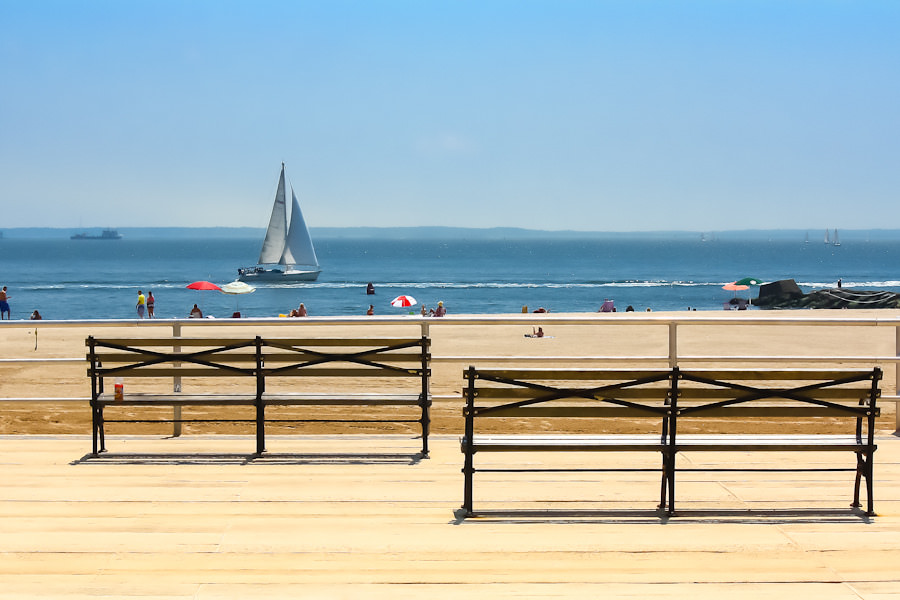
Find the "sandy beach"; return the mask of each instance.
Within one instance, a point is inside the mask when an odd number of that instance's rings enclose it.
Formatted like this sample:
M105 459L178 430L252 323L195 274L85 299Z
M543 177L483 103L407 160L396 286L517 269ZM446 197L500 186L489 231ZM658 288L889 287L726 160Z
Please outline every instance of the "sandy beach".
M511 324L473 325L456 323L451 319L429 321L433 356L431 388L434 398L432 431L437 434L458 434L462 431L461 400L462 373L467 364L489 365L492 358L547 357L532 366L637 366L631 357L666 356L669 333L665 325L633 325L633 321L650 314L618 313L607 315L514 315L524 321ZM653 316L697 316L714 321L711 325L679 326L679 355L714 357L721 356L892 356L896 354L896 327L845 327L762 325L733 325L733 319L744 316L842 319L853 318L886 319L900 317L900 311L805 311L742 313L658 313ZM77 359L85 355L84 339L91 334L101 337L147 337L171 335L171 325L152 327L145 321L138 329L128 321L120 327L64 326L40 325L38 330L27 323L0 327L0 359ZM83 359L68 362L0 365L0 398L89 398L90 387ZM87 402L6 402L0 416L0 434L86 434L91 432ZM419 336L419 319L398 325L359 321L343 325L314 325L301 319L289 319L270 325L246 327L185 327L184 336L360 336ZM416 427L377 424L357 425L297 424L272 427L272 433L343 433L414 432ZM252 425L228 424L189 424L184 433L252 433ZM167 435L170 426L140 425L119 425L115 432ZM883 402L879 431L894 432L894 402ZM892 396L896 390L894 365L884 364L883 394ZM189 383L185 391L207 392L222 381ZM761 424L762 431L792 432L790 423ZM592 319L588 324L560 324L553 321L570 317ZM607 425L637 431L648 424L627 422ZM570 431L584 431L584 423L572 422L561 425ZM548 334L543 338L525 337L538 325ZM694 366L718 365L713 359L689 363ZM666 366L666 361L641 362L642 366ZM762 368L778 366L780 361L753 364ZM347 382L347 386L369 386L370 382ZM336 409L322 408L324 418ZM304 381L305 387L324 384ZM801 361L792 366L815 366ZM605 357L590 362L584 357Z

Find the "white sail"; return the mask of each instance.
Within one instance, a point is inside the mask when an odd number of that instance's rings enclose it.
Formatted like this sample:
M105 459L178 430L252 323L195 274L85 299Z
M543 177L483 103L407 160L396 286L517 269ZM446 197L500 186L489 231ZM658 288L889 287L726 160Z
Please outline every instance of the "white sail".
M283 162L274 203L267 230L258 261L259 264L276 264L280 262L285 249L285 242L287 227L285 197L285 177L284 164Z
M824 242L825 244L829 244L830 242L829 234L829 230L826 229L825 234Z
M279 264L292 267L296 265L306 268L318 269L319 267L316 255L309 232L301 211L295 194L292 187L292 199L290 225Z
M257 266L238 269L238 276L240 281L315 281L321 272L313 245L295 193L291 188L292 197L290 223L288 228L285 183L285 167L283 162L277 190L268 226Z

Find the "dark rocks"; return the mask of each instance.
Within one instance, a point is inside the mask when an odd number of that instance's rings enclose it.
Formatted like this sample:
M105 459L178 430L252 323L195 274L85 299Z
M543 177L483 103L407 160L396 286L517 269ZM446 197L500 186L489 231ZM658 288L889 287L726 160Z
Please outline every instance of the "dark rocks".
M793 279L788 279L765 284L762 284L759 289L759 296L756 301L757 306L768 308L781 308L794 307L805 295Z
M845 288L830 288L817 290L805 295L793 279L789 279L761 285L759 298L753 303L762 308L841 308L900 308L900 294L888 291L856 290Z

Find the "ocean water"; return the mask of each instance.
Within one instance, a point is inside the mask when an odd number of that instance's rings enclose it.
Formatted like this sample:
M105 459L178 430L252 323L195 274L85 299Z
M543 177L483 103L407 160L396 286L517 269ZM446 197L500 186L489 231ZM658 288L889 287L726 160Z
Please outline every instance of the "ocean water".
M194 302L207 314L227 318L237 309L245 316L266 317L288 312L302 301L312 315L363 315L371 302L377 315L407 314L410 310L390 307L390 300L404 293L431 307L442 300L450 313L519 313L523 306L547 308L553 312L594 312L606 298L613 299L619 311L631 304L636 310L719 310L735 294L721 289L728 282L750 276L766 281L794 278L804 291L833 286L840 277L845 288L900 290L900 240L844 241L841 247L799 240L731 240L671 239L499 240L495 241L315 239L323 272L317 282L259 285L255 293L239 296L189 290L184 286L199 279L221 284L235 280L238 267L253 264L261 242L256 239L125 239L116 241L75 241L67 239L0 239L0 284L8 286L13 318L27 319L35 308L47 319L134 318L137 289L155 292L157 317L186 317ZM374 282L376 295L365 295L366 282ZM758 292L753 288L738 295L748 297Z

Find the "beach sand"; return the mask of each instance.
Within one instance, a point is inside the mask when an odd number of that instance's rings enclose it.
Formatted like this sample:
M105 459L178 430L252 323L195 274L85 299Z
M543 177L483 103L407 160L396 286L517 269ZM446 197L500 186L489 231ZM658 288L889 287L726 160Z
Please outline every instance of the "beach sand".
M548 357L538 366L667 366L665 361L637 364L627 357L666 356L669 330L663 325L632 325L629 320L646 315L619 313L597 317L598 326L555 324L552 319L561 315L530 315L527 323L506 325L464 325L445 320L430 328L434 360L431 387L435 398L432 414L432 433L457 434L462 433L462 373L467 364L490 365L489 357ZM679 326L679 354L697 356L815 356L848 355L895 356L895 327L843 327L755 325L729 325L736 313L653 313L658 316L693 315L716 319L716 325ZM156 328L74 326L33 328L21 326L0 327L0 359L75 359L85 355L84 338L92 334L102 337L148 337L170 335L171 327ZM90 387L85 360L55 364L0 364L0 398L89 398ZM0 434L90 434L90 413L86 401L78 402L5 402L0 413ZM419 336L418 320L401 326L367 323L362 333L359 326L318 326L304 329L304 320L287 320L276 325L252 327L252 331L233 327L186 328L182 335L225 336L258 335L276 337L306 335L322 337L355 335L360 336ZM270 433L417 433L417 424L271 424ZM753 316L792 316L815 318L896 318L900 311L804 311L753 312ZM184 433L221 433L252 434L253 424L185 424ZM125 424L112 427L113 433L171 434L171 425ZM604 423L605 431L645 431L654 425L642 421ZM805 424L777 422L760 424L760 432L801 432ZM883 402L879 431L894 431L894 402ZM893 395L896 389L894 365L884 365L883 394ZM215 390L221 382L187 382L184 391L202 392ZM555 425L572 432L592 431L593 425L575 420ZM340 418L348 409L316 408L319 418ZM572 362L569 357L624 357L616 361ZM548 338L528 338L532 326L542 325ZM315 391L328 383L304 380L305 390ZM345 382L352 389L368 389L368 382ZM281 416L309 416L292 408ZM753 365L761 367L777 367L778 363ZM192 418L204 413L190 408ZM360 411L360 415L376 416L370 411ZM712 361L691 366L713 366Z

